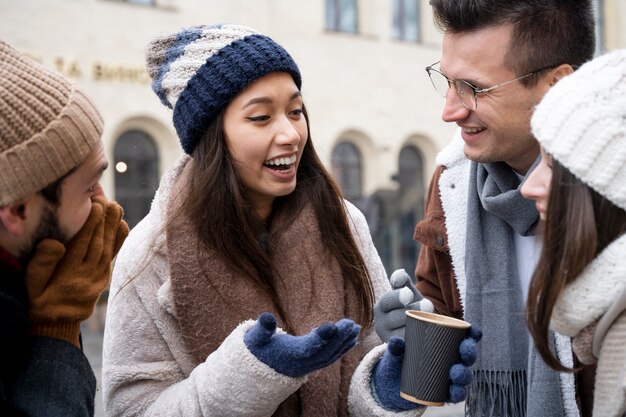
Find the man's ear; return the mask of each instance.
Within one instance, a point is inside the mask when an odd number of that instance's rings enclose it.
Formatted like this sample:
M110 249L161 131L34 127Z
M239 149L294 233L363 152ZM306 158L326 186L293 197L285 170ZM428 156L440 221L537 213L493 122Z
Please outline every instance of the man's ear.
M32 199L27 199L18 203L14 203L0 208L0 221L4 229L10 234L17 237L24 235L26 232L27 226L27 222L33 214L32 213Z
M562 64L555 68L550 71L550 87L554 86L559 80L568 75L574 72L574 70L572 66L568 64Z

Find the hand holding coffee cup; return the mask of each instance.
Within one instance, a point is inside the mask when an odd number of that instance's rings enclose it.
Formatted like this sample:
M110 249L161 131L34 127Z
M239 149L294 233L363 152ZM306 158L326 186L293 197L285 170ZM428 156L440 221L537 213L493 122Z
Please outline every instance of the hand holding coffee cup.
M458 402L464 400L467 394L465 387L471 383L471 372L468 367L476 361L477 349L477 343L482 335L478 326L471 326L468 322L437 314L411 310L406 312L407 320L405 332L405 349L400 382L400 396L409 401L419 404L430 406L440 406L447 402Z
M410 277L404 269L398 269L391 274L389 281L392 289L380 297L374 307L374 323L376 332L383 342L388 342L392 336L397 336L404 339L404 327L407 319L405 313L407 310L417 310L430 312L434 312L434 307L431 301L423 297L412 282Z

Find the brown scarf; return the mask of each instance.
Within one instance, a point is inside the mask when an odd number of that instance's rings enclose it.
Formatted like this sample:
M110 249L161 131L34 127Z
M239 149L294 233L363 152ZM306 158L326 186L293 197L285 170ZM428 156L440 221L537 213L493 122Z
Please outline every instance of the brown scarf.
M167 251L175 308L188 351L200 364L216 349L238 324L249 319L255 319L262 313L268 311L279 317L268 296L248 278L230 266L211 251L201 250L193 226L180 209L176 197L187 183L184 171L173 189L168 202ZM275 245L273 260L275 268L285 284L277 289L281 306L292 324L294 333L301 336L325 322L335 322L345 317L354 318L357 310L357 299L354 287L342 277L338 262L329 253L323 244L314 210L309 205L277 236L274 226L270 232ZM279 406L273 416L347 416L347 397L351 376L363 355L358 346L340 361L312 375L300 389ZM281 219L275 219L273 224L279 224Z

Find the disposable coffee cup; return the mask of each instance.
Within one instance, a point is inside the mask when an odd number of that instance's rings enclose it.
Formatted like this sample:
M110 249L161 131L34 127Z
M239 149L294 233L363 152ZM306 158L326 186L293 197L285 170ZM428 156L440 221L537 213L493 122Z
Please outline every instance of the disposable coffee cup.
M441 315L413 310L406 311L407 318L405 332L405 349L401 373L400 395L405 399L412 402L428 406L443 406L449 395L450 380L449 371L453 364L460 363L459 345L466 336L471 323Z

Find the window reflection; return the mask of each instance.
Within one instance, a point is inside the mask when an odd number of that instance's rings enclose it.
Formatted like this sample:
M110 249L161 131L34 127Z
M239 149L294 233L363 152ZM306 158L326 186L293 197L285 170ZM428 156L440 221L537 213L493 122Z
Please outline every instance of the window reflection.
M345 198L353 202L359 199L362 195L362 160L361 153L357 147L352 143L347 141L343 141L336 145L332 153L332 172L335 179L339 184L344 194Z
M328 31L355 33L357 32L357 7L356 0L326 0L326 27Z
M420 40L419 23L420 16L419 11L419 0L393 0L393 37L396 39L418 42Z

